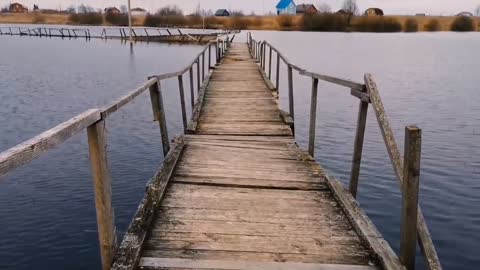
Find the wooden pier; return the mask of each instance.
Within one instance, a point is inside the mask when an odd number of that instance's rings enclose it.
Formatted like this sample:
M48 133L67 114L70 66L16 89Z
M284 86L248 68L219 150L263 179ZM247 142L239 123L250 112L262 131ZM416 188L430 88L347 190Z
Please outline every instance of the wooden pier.
M0 175L14 169L61 143L74 134L87 128L94 183L101 254L103 269L296 269L334 270L414 269L416 244L418 240L429 269L442 269L418 203L418 184L420 168L421 130L414 126L408 126L405 131L405 148L403 161L391 129L375 83L370 75L366 75L363 84L306 71L291 63L275 48L267 42L257 42L249 34L247 44L239 43L231 44L230 40L210 42L188 67L178 72L150 77L146 84L104 108L90 110L26 142L0 154ZM159 170L149 182L143 199L122 241L117 244L111 199L111 181L105 149L106 141L105 120L146 90L150 92L154 120L158 121L165 160ZM358 182L367 110L369 106L373 107L403 194L401 252L396 254L355 200ZM347 87L359 102L359 114L349 191L314 160L317 88L319 79ZM312 79L312 94L309 149L304 152L295 142L293 70ZM170 139L167 129L161 82L170 79L178 80L184 134ZM280 66L281 60L287 65L289 112L281 111L278 106ZM186 113L185 91L190 91L193 111L189 122ZM277 66L272 68L273 53L277 53ZM277 81L275 86L270 80L275 69ZM184 84L184 77L188 77L189 85Z

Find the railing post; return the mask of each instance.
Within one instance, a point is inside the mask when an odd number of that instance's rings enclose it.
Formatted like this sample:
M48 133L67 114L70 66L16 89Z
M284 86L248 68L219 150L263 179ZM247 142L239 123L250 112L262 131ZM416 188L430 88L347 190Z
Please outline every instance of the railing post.
M198 57L196 62L197 68L197 94L200 90L201 85L200 68L200 57Z
M276 86L277 92L279 91L280 75L279 77L280 73L280 55L278 51L277 54L277 58L276 75Z
M184 134L186 134L187 128L187 120L186 111L185 96L184 92L183 75L179 75L178 78L179 89L180 95L181 106L182 114L182 119L184 130Z
M209 43L208 50L208 69L210 72L211 67L212 69L211 62L211 43Z
M106 145L106 134L105 121L101 120L87 127L89 151L94 187L97 222L101 257L103 270L110 270L116 247L116 233L114 217L114 210L112 204L112 197L111 177L109 172Z
M268 77L271 81L272 61L272 56L273 50L271 46L270 45L269 52L269 70Z
M262 54L263 54L262 65L265 72L266 70L266 44L264 41L263 45L263 49Z
M361 163L362 155L364 139L368 110L369 103L365 101L361 100L359 106L356 135L355 136L353 156L352 161L352 165L350 177L350 181L349 190L353 197L356 198L357 196L358 185Z
M194 86L193 69L193 65L192 65L189 70L189 78L190 88L191 102L192 108L194 108L195 100L194 102L195 97L194 90Z
M216 64L219 64L220 62L219 44L219 43L218 39L215 43L215 47L216 59Z
M405 265L408 270L414 270L415 266L416 243L417 235L418 196L419 190L420 161L421 157L421 130L415 126L407 126L405 130L404 169L404 178L402 190L402 217L400 256L401 262Z
M314 78L312 78L312 84L311 105L310 115L309 144L309 154L314 158L315 144L316 121L317 107L317 101L318 83L318 79Z
M294 119L295 119L294 105L294 101L293 82L293 73L292 68L289 64L288 67L288 86L289 104L289 113L293 120Z
M160 81L155 82L149 89L152 107L154 121L158 121L159 123L160 133L162 141L162 147L164 156L166 156L170 149L168 133L164 107L162 94L161 89Z
M202 54L202 81L204 81L205 75L205 49Z

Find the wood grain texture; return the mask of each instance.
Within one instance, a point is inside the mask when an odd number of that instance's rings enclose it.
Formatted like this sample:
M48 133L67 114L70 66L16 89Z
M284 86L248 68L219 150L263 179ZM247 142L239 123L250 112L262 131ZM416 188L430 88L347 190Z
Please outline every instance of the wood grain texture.
M397 179L400 183L400 188L402 191L404 178L403 171L403 166L404 166L398 146L388 120L385 109L375 82L371 74L365 74L365 82L380 129ZM432 270L439 270L443 269L431 237L424 217L421 209L419 205L418 210L417 225L418 237L418 241L429 267Z
M4 175L18 167L27 163L38 157L49 150L59 145L71 137L85 129L85 128L101 119L101 111L97 109L92 109L84 112L37 136L3 152L0 155L0 176Z
M116 253L111 270L121 270L136 269L138 263L147 231L152 221L156 209L163 197L169 181L183 149L184 145L183 137L179 137L174 140L172 148L163 162L162 166L150 182L148 186L144 197L132 221L129 226L121 244Z
M112 182L108 164L105 120L102 120L92 125L87 128L90 161L92 170L97 222L100 250L103 270L109 270L112 262L116 247L116 234L114 212L112 204Z

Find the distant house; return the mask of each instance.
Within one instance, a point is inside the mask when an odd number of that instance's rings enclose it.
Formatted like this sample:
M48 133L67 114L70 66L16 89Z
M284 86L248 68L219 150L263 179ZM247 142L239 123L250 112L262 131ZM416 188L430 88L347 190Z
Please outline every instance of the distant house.
M224 9L219 9L215 12L215 16L222 17L226 17L230 16L230 12L228 10Z
M419 13L415 14L415 16L425 17L426 15L426 13Z
M366 10L364 14L366 16L383 16L384 14L383 10L382 10L378 8L370 8Z
M345 9L341 9L337 11L336 14L345 15L353 15L353 12L349 11Z
M280 1L276 6L277 11L277 15L295 15L297 10L296 5L293 0L280 0Z
M9 7L9 12L14 13L24 13L28 12L28 8L19 3L11 3Z
M474 15L470 12L462 12L458 14L455 16L460 16L473 17Z
M314 14L318 13L318 9L312 4L301 4L296 6L296 14Z
M104 13L110 15L113 14L120 14L121 12L118 8L114 7L107 7L109 8L105 8L104 12L106 12Z
M138 8L135 8L131 9L131 12L132 16L144 16L148 13L147 12L145 9L137 7Z

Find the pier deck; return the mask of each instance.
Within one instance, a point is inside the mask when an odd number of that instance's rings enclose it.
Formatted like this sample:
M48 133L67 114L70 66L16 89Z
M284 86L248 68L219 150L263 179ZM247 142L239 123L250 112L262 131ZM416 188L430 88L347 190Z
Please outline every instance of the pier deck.
M416 261L417 240L429 270L443 270L418 202L422 130L415 126L406 126L403 158L397 144L376 84L371 74L365 74L364 84L308 71L289 62L279 51L266 41L258 42L248 35L247 44L232 44L229 38L208 43L191 64L181 71L149 77L146 83L105 107L90 109L0 154L0 176L8 173L58 146L74 135L87 130L87 135L94 190L102 270L167 269L236 269L280 270L287 269L312 270L414 270ZM145 91L150 93L153 117L158 122L164 158L162 165L147 185L145 194L121 242L117 241L112 195L112 181L108 161L106 120ZM396 254L358 204L356 200L368 107L374 111L402 196L400 254ZM328 175L314 159L318 85L319 80L346 87L359 103L359 108L348 191L337 179ZM308 152L299 148L295 141L293 71L312 79ZM170 140L162 94L162 81L177 79L184 133ZM289 113L280 110L278 105L280 64L281 59L287 66ZM192 109L191 121L187 120L184 78L188 73ZM273 51L276 56L276 84L271 83ZM212 55L217 64L212 66Z
M299 149L295 143L291 129L282 119L277 100L277 93L268 87L255 60L251 58L247 45L235 43L223 61L213 72L206 90L197 130L194 134L186 136L183 150L174 169L163 199L157 209L143 245L139 267L145 269L329 269L377 269L372 265L374 256L361 240L328 185L322 168L306 153Z

